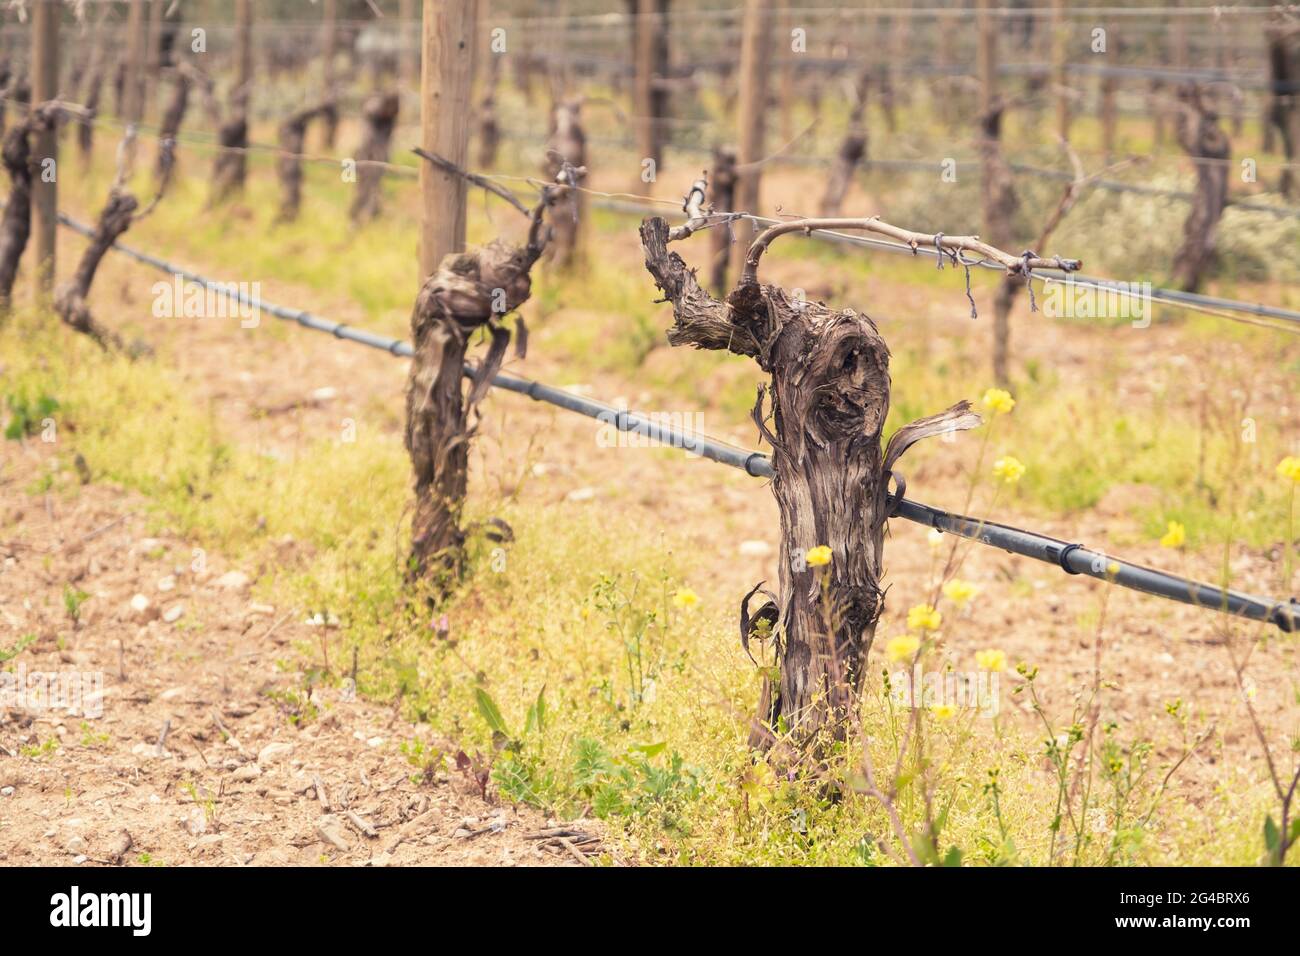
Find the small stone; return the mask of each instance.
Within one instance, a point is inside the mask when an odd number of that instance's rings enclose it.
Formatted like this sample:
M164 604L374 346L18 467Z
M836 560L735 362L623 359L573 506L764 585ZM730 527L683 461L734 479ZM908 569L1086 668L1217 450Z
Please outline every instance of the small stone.
M231 775L233 780L243 782L251 781L261 776L262 772L261 768L255 763L249 763L236 769Z
M572 502L579 502L591 500L595 497L596 493L595 489L591 487L582 487L569 492L566 496L566 500Z
M130 601L130 608L133 619L141 623L146 623L157 618L159 614L158 608L150 602L145 595L136 593Z
M233 570L224 574L216 580L215 584L218 588L235 591L236 590L242 591L248 588L250 584L250 578L243 572L237 570Z
M184 615L185 611L184 605L178 603L170 607L163 613L162 618L164 622L171 624L176 622Z
M133 848L133 838L127 830L121 829L105 843L102 855L105 859L118 862Z
M257 759L257 765L262 766L278 762L286 758L293 752L294 748L292 744L281 742L273 742L260 749Z
M16 789L12 786L5 786L0 788L0 795L5 796L12 796Z
M320 840L341 851L348 851L350 846L346 839L346 832L340 818L331 814L326 814L319 818L316 829L316 833Z
M366 741L367 745L373 748L382 746L385 742L383 737L375 736L370 738Z
M746 540L741 543L739 547L739 553L744 556L761 557L769 555L772 549L768 542L760 540Z
M67 851L75 855L85 853L87 849L87 843L84 837L78 834L74 834L66 840L64 846Z
M259 603L251 603L248 608L248 614L251 616L272 616L275 612L275 608L271 605Z
M315 389L311 394L312 401L320 403L329 401L333 399L337 396L337 389L328 386Z
M172 575L168 575L158 580L156 587L159 592L168 592L174 590L176 586L176 578Z

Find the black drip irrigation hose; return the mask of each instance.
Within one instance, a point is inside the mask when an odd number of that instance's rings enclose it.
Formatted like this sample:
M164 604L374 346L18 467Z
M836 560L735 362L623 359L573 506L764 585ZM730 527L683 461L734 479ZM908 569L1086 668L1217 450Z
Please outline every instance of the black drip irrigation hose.
M1019 555L1057 566L1069 574L1084 575L1138 591L1251 620L1273 624L1288 634L1300 630L1300 601L1280 602L1206 584L1118 559L1080 545L1006 525L952 513L906 498L889 497L886 504L892 515ZM771 461L766 455L683 431L633 412L535 381L498 373L492 380L493 386L605 422L624 432L632 432L762 478L776 477ZM286 321L400 356L413 357L413 348L407 342L322 319L303 310L282 307L243 293L235 283L219 283L117 242L113 249L153 268L176 275ZM93 229L59 212L59 223L85 236L93 236ZM466 362L464 375L475 374L476 366Z

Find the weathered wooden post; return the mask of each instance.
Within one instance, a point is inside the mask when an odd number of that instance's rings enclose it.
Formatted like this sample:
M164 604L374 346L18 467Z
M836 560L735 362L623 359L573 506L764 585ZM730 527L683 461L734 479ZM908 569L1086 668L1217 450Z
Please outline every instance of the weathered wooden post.
M36 302L48 303L56 272L58 138L55 123L37 125L34 131L32 160L35 170L32 182L32 241L36 258L34 273ZM45 103L57 99L59 74L59 22L62 5L56 0L37 0L32 12L32 39L31 84L33 104Z
M746 0L744 8L739 77L738 143L734 210L758 214L760 198L760 162L763 157L766 101L767 57L770 19L765 0ZM731 273L738 276L744 267L745 251L757 230L749 220L740 220L733 224L735 242L731 256Z
M994 0L979 0L977 65L980 83L979 139L978 144L981 160L984 234L994 246L1005 247L1011 243L1011 223L1017 207L1011 172L1002 155L1000 145L1001 123L1005 106L998 92L997 25L995 21ZM995 382L1004 386L1009 383L1010 297L995 300L992 365Z
M145 80L142 90L142 103L141 114L142 118L150 114L150 100L161 76L162 64L161 58L162 22L166 6L171 0L148 0L149 6L147 14L145 57Z
M420 60L418 19L416 14L417 0L400 0L399 11L399 18L401 22L399 46L399 87L406 89L417 89L420 75Z
M736 165L736 149L729 145L716 145L713 150L709 181L708 201L714 209L725 211L735 211ZM727 279L732 240L728 229L715 229L712 233L710 284L715 294L719 296L725 295L729 287Z
M1100 80L1100 118L1102 129L1102 150L1105 162L1110 163L1114 161L1117 138L1117 105L1116 101L1117 81L1114 76L1103 76Z
M126 58L118 64L121 83L121 91L118 97L118 115L129 124L142 122L143 117L144 93L144 61L147 45L147 0L130 0L128 9ZM133 140L127 143L127 149L132 152L135 147Z
M633 25L635 40L635 124L639 162L650 160L657 171L662 164L662 150L660 142L660 125L655 114L654 87L656 60L655 53L656 35L662 27L657 16L657 0L636 0ZM648 193L652 184L638 174L641 191Z
M323 145L328 150L333 150L337 136L338 116L336 67L337 51L337 11L336 0L322 0L322 84L325 98L328 108L323 118Z
M646 267L674 311L669 344L730 352L753 359L770 378L760 389L752 418L772 448L773 488L781 517L780 588L752 615L749 606L757 587L741 603L741 637L748 646L754 619L768 622L778 670L777 679L766 678L750 742L764 749L773 743L779 726L789 731L798 745L816 749L845 733L847 716L856 707L866 662L885 597L881 586L884 530L892 506L888 485L900 456L916 441L931 435L974 427L981 421L965 401L897 430L882 451L881 437L890 402L889 351L874 322L866 313L807 301L757 279L759 259L778 237L817 229L870 231L917 249L928 247L954 259L961 249L995 260L1015 274L1042 267L1078 269L1077 261L1016 257L973 238L918 234L872 219L796 219L765 229L746 249L744 272L725 299L715 299L699 286L693 270L667 244L717 222L696 204L687 225L673 229L661 218L646 219L640 229ZM829 547L830 561L823 573L805 561L810 550Z
M470 100L476 45L477 4L472 0L424 0L422 31L421 140L424 150L443 157L459 168L466 168L468 155ZM424 163L419 170L422 211L419 253L420 283L433 274L447 255L465 248L467 183L461 175Z
M1071 105L1069 101L1068 76L1067 72L1069 28L1066 21L1065 8L1065 0L1052 0L1051 32L1052 80L1056 111L1056 132L1059 139L1068 142L1071 120Z
M110 9L109 4L103 4L100 9L91 34L91 50L84 78L83 114L79 119L77 129L77 140L80 153L85 163L90 161L93 150L94 121L98 114L105 76L105 59L106 47L110 41L101 35Z

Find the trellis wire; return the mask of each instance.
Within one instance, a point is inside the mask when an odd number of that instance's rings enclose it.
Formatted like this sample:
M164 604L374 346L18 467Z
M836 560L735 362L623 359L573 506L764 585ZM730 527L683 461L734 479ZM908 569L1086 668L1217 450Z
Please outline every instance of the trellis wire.
M1300 630L1300 603L1291 599L1284 603L1206 584L1108 556L1103 552L1015 527L956 514L905 498L891 496L886 503L891 515L1056 566L1071 574L1081 574L1134 590L1260 622L1272 623L1285 632ZM772 478L776 475L769 457L706 437L683 432L636 413L534 381L499 373L491 379L494 386L614 425L619 431L632 432L742 470L754 477ZM220 283L118 242L112 248L136 261L196 283L248 306L302 326L403 357L413 357L414 351L408 342L323 319L303 310L281 306L244 293L237 283ZM94 229L59 212L59 223L87 237L94 235ZM463 373L470 377L477 369L467 362Z

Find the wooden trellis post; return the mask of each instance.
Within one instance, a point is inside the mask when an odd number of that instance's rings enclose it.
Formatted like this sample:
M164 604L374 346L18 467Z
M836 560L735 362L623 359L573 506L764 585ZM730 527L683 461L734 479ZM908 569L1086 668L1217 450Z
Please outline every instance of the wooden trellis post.
M1053 0L1051 21L1052 25L1051 45L1052 53L1052 76L1053 92L1056 104L1056 124L1058 138L1068 142L1071 119L1071 112L1068 89L1067 61L1068 57L1068 26L1066 21L1064 0Z
M338 119L336 68L337 50L337 11L336 0L322 0L322 62L323 66L322 83L328 108L323 117L323 143L326 149L333 149L337 133Z
M760 186L760 166L764 144L764 137L768 65L765 61L768 48L770 18L765 0L746 0L742 28L742 40L739 76L738 142L735 195L736 211L759 214ZM744 265L745 251L756 230L747 219L734 222L735 241L731 255L731 275L739 275Z
M399 7L399 18L401 22L399 49L400 64L399 69L399 80L401 88L414 90L418 87L420 72L420 53L418 41L419 31L415 26L418 22L416 12L418 0L401 0Z
M1010 171L1001 153L1000 136L1004 106L998 91L998 35L994 9L995 0L979 0L977 67L980 81L979 148L981 163L984 234L995 246L1004 247L1011 243L1011 223L1017 205ZM1003 386L1009 382L1010 299L999 299L995 304L993 327L993 372L995 380Z
M421 140L424 150L443 157L460 168L467 167L471 92L476 46L477 3L473 0L424 0L422 32ZM419 273L421 283L434 273L445 256L465 248L467 184L462 176L424 163L419 170L422 211L419 253Z
M654 27L655 0L636 0L633 26L635 41L635 101L638 162L652 161L657 169L661 159L657 138L657 125L654 121L652 100ZM649 193L652 184L645 181L638 169L638 181L642 192Z
M130 0L128 11L126 58L119 66L122 83L119 113L128 123L139 123L143 117L144 60L147 44L146 0ZM128 144L128 149L134 149L133 142Z
M142 118L150 113L149 105L151 96L157 88L162 65L161 54L162 21L165 7L170 0L148 0L149 4L146 31L146 50L145 54L146 80L142 90Z
M38 302L48 302L53 288L56 264L58 135L56 125L51 124L37 127L33 136L32 222L31 231L35 257L35 294ZM62 5L56 0L37 0L32 12L31 102L33 106L55 100L58 94L59 58L59 23Z

